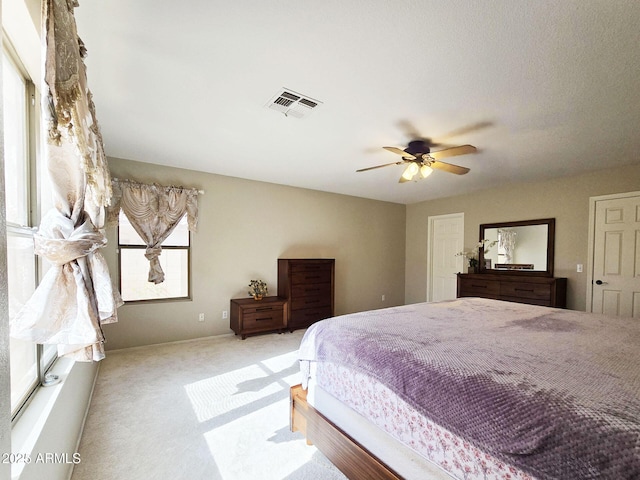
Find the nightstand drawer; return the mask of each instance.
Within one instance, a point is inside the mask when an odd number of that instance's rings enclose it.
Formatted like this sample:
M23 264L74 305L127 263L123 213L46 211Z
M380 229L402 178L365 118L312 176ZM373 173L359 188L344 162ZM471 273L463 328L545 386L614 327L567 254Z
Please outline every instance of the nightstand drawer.
M531 299L550 300L551 292L549 285L530 283L503 282L500 286L500 296L517 297Z
M249 306L243 306L242 310L244 315L260 314L264 314L268 315L272 312L279 312L281 315L283 308L283 304L276 304L276 305L265 303L267 304L263 304L262 301L254 301L255 305Z
M243 315L242 326L245 331L273 329L285 328L283 320L283 309L268 311Z

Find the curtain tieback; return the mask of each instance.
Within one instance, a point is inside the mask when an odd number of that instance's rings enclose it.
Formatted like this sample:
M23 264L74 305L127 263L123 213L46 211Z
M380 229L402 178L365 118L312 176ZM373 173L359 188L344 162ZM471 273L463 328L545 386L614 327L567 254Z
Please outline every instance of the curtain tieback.
M148 281L153 283L158 284L163 282L165 277L158 258L162 252L162 248L158 245L155 245L147 248L145 252L145 257L150 261L150 267L148 277Z
M72 221L65 217L66 222L61 222L60 216L56 220L59 222L56 228L34 235L34 245L36 254L44 257L53 264L60 266L82 257L86 256L103 247L107 244L107 240L105 236L97 230L89 219L77 228L72 230L69 236L69 225ZM63 238L53 238L54 234L63 236ZM68 237L64 238L66 234Z
M159 246L153 246L151 247L147 247L145 253L145 257L150 261L157 260L160 255L163 249Z

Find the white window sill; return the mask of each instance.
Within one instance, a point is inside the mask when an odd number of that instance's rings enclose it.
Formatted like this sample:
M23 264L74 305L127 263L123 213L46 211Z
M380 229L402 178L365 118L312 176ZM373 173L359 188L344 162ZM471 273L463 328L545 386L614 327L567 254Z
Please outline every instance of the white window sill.
M77 449L89 406L98 369L98 363L75 362L61 357L55 363L49 372L60 376L60 383L47 387L40 387L24 412L12 427L12 451L14 458L11 475L12 480L26 480L47 478L53 480L65 480L70 478L74 463L78 463L81 459L77 453Z

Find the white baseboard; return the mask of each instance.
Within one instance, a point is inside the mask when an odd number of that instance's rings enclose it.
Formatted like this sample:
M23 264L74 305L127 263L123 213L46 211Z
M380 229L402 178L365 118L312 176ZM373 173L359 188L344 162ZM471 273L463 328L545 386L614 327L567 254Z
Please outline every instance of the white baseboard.
M119 349L107 350L106 354L108 355L114 353L126 351L132 351L165 345L178 344L188 343L205 340L211 340L219 338L230 337L236 336L233 332L223 334L201 337L197 337L189 339L171 341L167 342L158 343L128 347L121 348Z

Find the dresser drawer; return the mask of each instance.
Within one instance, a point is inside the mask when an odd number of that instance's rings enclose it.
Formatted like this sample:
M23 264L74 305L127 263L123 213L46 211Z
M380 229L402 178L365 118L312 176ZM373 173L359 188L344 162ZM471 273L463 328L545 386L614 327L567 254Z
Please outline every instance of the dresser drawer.
M551 297L551 290L549 285L532 283L504 282L500 286L500 295L507 297L516 297L529 299L549 301Z
M291 292L294 299L302 297L315 296L321 295L326 297L330 300L332 291L330 283L314 283L310 284L300 284L292 286Z
M567 279L547 277L541 275L527 274L521 272L517 274L513 273L509 274L503 273L458 274L457 297L479 297L531 304L555 307L566 308L566 299Z
M472 279L465 278L461 282L463 292L463 296L497 297L501 293L500 288L500 283L494 281L474 278Z
M292 328L306 327L317 321L329 318L333 316L331 306L327 306L325 307L309 308L297 310L292 310L289 320L289 327Z
M333 263L333 261L311 261L297 262L295 261L290 263L290 269L292 273L308 272L311 273L321 271L331 271Z
M331 297L326 295L317 294L315 295L309 295L298 297L294 297L290 300L291 304L291 310L296 310L315 307L325 307L331 305Z
M291 277L291 282L292 286L300 285L305 284L315 284L322 283L331 284L331 270L325 268L316 270L306 271L292 272Z

